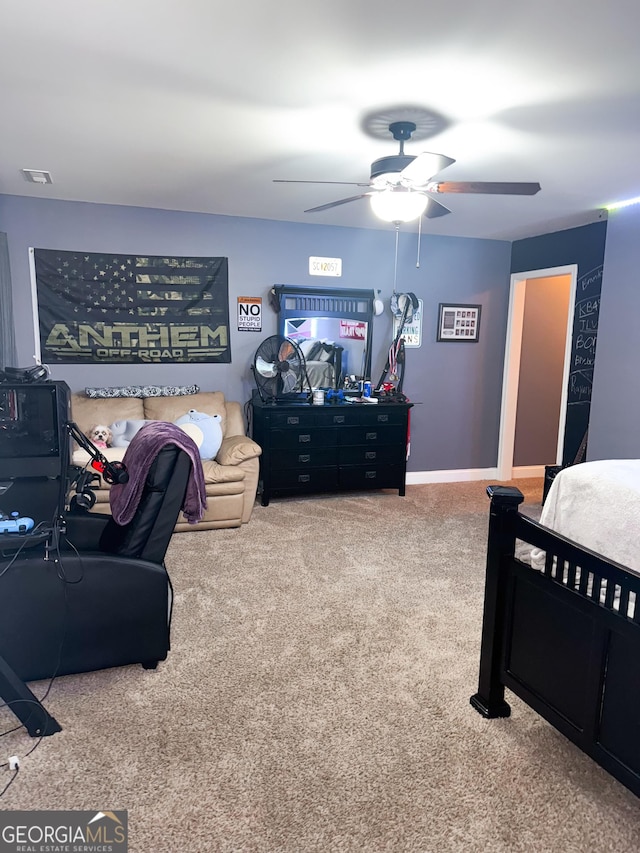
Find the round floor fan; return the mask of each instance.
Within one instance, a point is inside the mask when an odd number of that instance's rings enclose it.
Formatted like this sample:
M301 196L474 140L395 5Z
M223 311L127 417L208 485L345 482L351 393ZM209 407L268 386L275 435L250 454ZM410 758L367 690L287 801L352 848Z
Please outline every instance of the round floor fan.
M263 402L289 401L291 397L306 392L309 388L305 359L299 347L294 341L279 335L274 335L265 339L259 346L255 354L252 368L259 395Z

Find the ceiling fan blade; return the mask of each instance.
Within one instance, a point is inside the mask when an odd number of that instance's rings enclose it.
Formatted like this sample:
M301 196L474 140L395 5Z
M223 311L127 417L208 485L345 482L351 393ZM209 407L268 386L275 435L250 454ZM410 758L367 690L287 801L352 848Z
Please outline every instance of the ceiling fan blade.
M513 182L478 182L448 181L443 182L430 182L426 187L426 191L440 193L468 193L522 195L534 195L542 189L539 183Z
M452 212L449 209L433 198L430 198L424 216L428 219L438 218Z
M344 204L367 197L370 193L366 193L359 195L342 199L312 208L304 211L305 213L312 212L317 212L325 210Z
M370 186L370 182L361 182L339 181L327 181L305 180L276 179L275 179L272 182L287 183L321 184L331 184L355 186Z
M439 154L424 152L420 154L399 173L403 180L416 186L423 185L434 175L456 162L455 159Z

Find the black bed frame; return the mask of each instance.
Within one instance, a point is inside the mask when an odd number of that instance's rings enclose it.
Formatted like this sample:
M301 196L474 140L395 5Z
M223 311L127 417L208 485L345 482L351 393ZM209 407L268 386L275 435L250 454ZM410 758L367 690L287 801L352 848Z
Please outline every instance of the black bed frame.
M518 512L524 497L518 489L492 485L486 490L491 498L480 669L478 692L471 697L471 705L486 718L507 717L511 713L503 692L508 688L635 794L640 797L640 576L557 534ZM544 571L538 571L516 557L516 539L546 551Z

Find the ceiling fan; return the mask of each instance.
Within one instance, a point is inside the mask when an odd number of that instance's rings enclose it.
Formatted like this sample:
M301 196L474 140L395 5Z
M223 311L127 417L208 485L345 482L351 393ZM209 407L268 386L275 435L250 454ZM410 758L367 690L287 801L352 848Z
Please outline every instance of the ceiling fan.
M277 179L273 182L293 183L338 184L369 188L366 192L320 205L303 211L307 213L318 212L364 198L369 197L375 214L388 221L408 221L424 214L429 219L442 216L451 212L447 207L433 198L432 194L480 194L535 195L541 188L539 183L515 182L474 182L433 180L433 176L452 164L456 161L444 155L424 152L416 156L404 154L404 144L416 129L416 123L409 121L396 121L389 124L389 130L395 140L399 142L399 154L378 158L372 163L369 182L316 181Z

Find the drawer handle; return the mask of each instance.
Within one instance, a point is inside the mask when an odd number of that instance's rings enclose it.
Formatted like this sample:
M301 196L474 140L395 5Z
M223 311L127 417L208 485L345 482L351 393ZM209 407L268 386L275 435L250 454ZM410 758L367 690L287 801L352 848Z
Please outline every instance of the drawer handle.
M367 432L366 435L366 440L376 440L377 438L377 432Z
M377 455L377 451L367 451L365 454L365 458L368 459L376 459Z
M295 425L299 424L300 418L299 420L299 416L288 416L287 419L287 424L290 425Z
M388 422L389 418L388 414L379 414L377 418L378 422Z
M309 434L300 434L299 437L299 442L304 443L309 443L311 440L311 435Z
M309 474L300 474L298 477L298 482L302 483L306 483L310 481L311 478Z
M377 471L366 471L365 474L365 478L368 479L375 479L377 475Z
M343 415L335 415L333 418L333 422L337 424L341 424L345 422L345 416Z
M298 459L299 462L303 463L307 463L309 462L311 458L309 454L299 454Z

